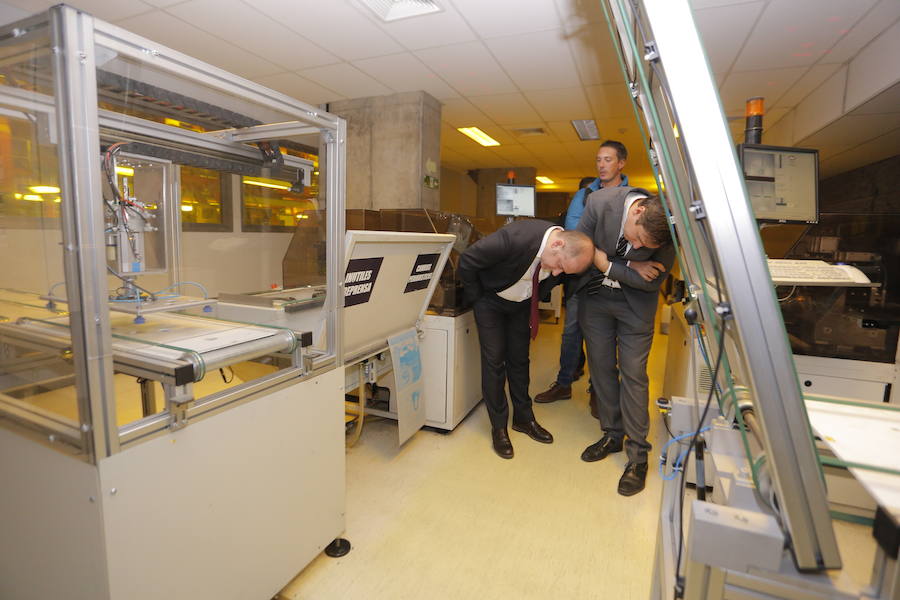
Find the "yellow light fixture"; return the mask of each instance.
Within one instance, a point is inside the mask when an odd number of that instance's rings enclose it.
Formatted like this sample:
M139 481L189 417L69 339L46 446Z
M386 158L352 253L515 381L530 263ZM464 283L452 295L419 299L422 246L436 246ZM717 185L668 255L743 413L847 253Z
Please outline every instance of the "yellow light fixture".
M181 211L186 212L192 212L194 209L193 205L183 204L180 207Z
M548 177L544 176L537 176L536 179L539 182L543 184L553 184L554 182L553 180Z
M299 214L295 216L298 219L309 219L309 215L303 214Z
M32 194L28 194L30 195L25 195L21 198L27 201L39 202L43 201L43 199L40 195Z
M498 146L501 144L496 141L477 127L463 127L456 130L465 135L483 146Z
M29 190L38 194L56 194L60 193L60 188L53 186L38 185L36 186L30 186Z
M678 129L677 124L673 124L673 132L674 136L676 139L680 138L679 130Z
M55 197L53 201L55 202L53 203L61 203L61 197Z
M21 199L23 198L23 194L19 193L15 193L14 196L15 199Z
M115 171L117 174L125 176L134 176L134 169L130 167L124 166L116 166Z
M244 184L268 188L284 190L290 190L291 186L290 182L280 180L257 177L251 177L245 176L241 179Z

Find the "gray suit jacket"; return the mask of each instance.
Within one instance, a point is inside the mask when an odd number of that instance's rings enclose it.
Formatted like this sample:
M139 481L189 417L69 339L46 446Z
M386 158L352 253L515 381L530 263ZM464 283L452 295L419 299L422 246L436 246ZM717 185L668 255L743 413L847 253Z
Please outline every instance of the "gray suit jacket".
M655 249L645 247L629 250L624 257L614 257L619 236L626 197L629 192L634 191L650 196L646 190L632 187L613 187L599 189L589 195L577 229L592 238L596 247L606 252L612 263L608 277L620 283L627 302L636 315L651 323L655 314L659 289L671 270L675 256L675 250L672 244ZM654 260L664 265L665 271L649 282L645 280L634 270L626 265L629 260L639 261ZM579 279L574 287L577 294L599 271L592 265Z

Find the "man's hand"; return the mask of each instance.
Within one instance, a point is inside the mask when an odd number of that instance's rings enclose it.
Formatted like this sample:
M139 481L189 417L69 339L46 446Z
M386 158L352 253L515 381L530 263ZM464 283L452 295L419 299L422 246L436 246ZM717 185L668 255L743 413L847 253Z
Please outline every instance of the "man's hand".
M593 262L596 267L601 273L606 272L610 265L607 254L602 250L598 248L595 248Z
M629 267L634 270L646 281L652 281L657 278L659 274L663 273L665 269L664 265L655 261L632 261L629 262Z

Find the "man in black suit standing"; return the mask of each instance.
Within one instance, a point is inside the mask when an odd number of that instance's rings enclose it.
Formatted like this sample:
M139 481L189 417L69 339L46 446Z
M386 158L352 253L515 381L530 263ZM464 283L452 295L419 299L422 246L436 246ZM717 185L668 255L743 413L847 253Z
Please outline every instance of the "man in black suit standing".
M553 436L536 422L529 393L529 337L534 340L537 330L537 303L558 282L560 273L580 273L590 266L594 253L594 247L589 237L583 233L565 230L546 221L529 219L514 222L472 244L460 257L458 271L463 284L466 303L473 305L481 350L482 392L491 422L493 448L498 455L508 459L513 457L513 449L508 433L509 408L504 388L508 380L513 409L512 427L539 442L552 444Z
M579 322L587 344L590 374L598 399L599 418L604 434L600 440L585 449L581 457L586 462L598 461L625 448L629 461L618 485L618 492L628 497L644 489L648 465L647 456L651 446L646 439L649 429L647 361L652 343L659 288L673 265L675 254L671 241L667 216L659 198L642 189L630 187L600 188L589 196L577 229L591 237L596 247L593 265L578 281L575 289L579 296Z

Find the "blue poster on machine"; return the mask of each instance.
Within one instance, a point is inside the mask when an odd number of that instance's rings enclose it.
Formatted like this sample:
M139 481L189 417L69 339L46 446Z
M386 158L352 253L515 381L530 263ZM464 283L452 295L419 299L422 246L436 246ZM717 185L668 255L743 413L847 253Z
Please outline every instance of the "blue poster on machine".
M397 396L397 408L399 441L401 445L424 425L426 416L424 400L424 382L422 376L422 364L416 328L412 328L387 339L391 352L395 384L395 392Z

